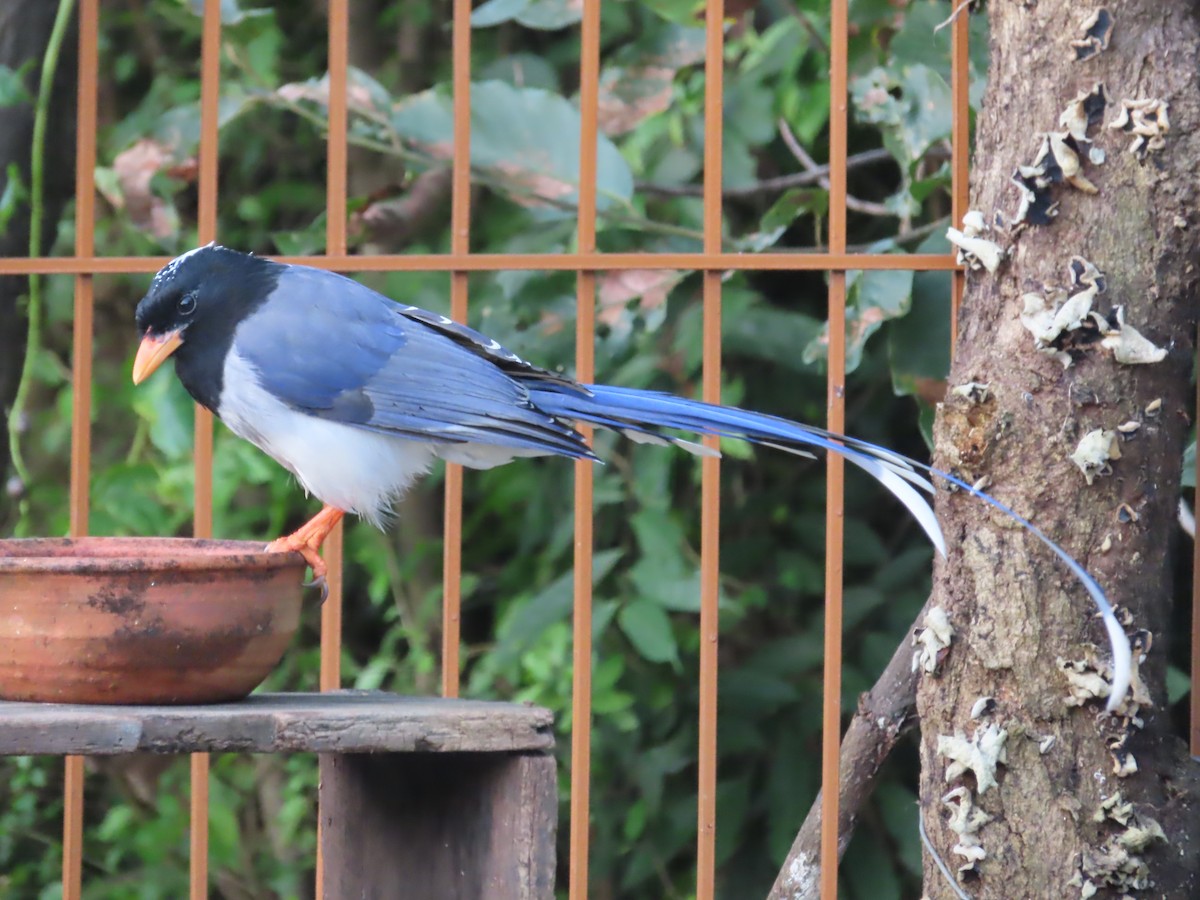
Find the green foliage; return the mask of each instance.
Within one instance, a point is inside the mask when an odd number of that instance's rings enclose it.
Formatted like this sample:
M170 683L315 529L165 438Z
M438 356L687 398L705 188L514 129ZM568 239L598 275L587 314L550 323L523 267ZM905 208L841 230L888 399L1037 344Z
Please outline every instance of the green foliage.
M32 104L34 99L27 86L30 71L34 68L33 61L29 60L26 64L17 69L4 65L0 65L0 107L6 107L24 104Z
M598 435L595 480L592 873L597 894L635 898L688 897L694 890L699 564L699 466L687 455ZM722 482L718 856L723 897L763 895L818 788L823 609L823 466L783 454L727 443ZM472 248L480 253L562 252L572 247L579 185L578 4L567 0L489 0L474 10L472 109ZM463 632L466 694L543 703L557 715L565 818L572 719L571 465L550 459L466 476ZM631 0L603 4L598 239L602 251L698 250L702 231L703 37L698 0ZM225 244L262 252L315 253L324 248L324 134L327 126L324 25L318 7L254 8L223 2L219 235ZM801 250L825 243L828 193L787 148L792 136L821 161L829 123L826 2L762 3L727 31L723 239L730 250ZM104 255L172 253L195 244L199 23L195 0L151 0L135 10L106 4L101 14L109 85L96 174L104 197L96 243ZM849 191L892 214L850 216L850 242L902 254L915 242L909 230L939 231L947 213L948 43L930 29L950 13L950 3L918 0L901 11L884 2L854 3L852 154L886 147L895 162L854 167ZM350 77L354 247L439 253L450 246L447 214L395 243L372 223L416 192L417 177L446 167L452 139L448 5L379 0L358 42L365 58ZM192 404L172 377L161 375L135 391L129 383L133 308L147 277L98 277L91 530L106 534L187 534L192 511ZM344 669L348 686L435 693L440 626L441 473L436 473L404 502L396 528L385 536L358 522L348 525ZM914 405L894 396L945 376L946 277L874 271L850 274L850 431L914 454L922 452ZM825 285L819 274L732 273L723 285L724 400L818 424L824 415ZM314 759L214 759L212 849L215 893L229 897L298 896L311 873L315 835ZM863 478L847 484L845 705L874 680L924 600L931 554L918 531ZM697 395L700 382L701 284L691 273L642 271L598 274L597 380ZM156 774L151 800L137 799L129 773L114 766L89 779L88 897L183 896L186 867L186 766ZM35 369L27 516L4 527L24 535L65 532L69 451L71 280L47 279L47 346ZM542 366L573 366L576 279L572 273L498 272L471 276L471 323ZM55 882L62 774L49 760L6 760L0 821L0 893L29 897ZM282 468L218 427L214 503L218 536L266 539L296 525L314 510ZM913 771L896 765L861 824L847 865L846 897L911 896L917 884ZM447 275L395 273L362 279L401 301L448 311ZM267 688L316 688L316 611ZM152 179L131 179L135 160L158 159ZM60 228L60 248L74 240L69 220Z
M516 202L536 208L546 206L561 213L572 215L578 204L580 115L575 105L559 94L539 88L518 88L502 81L484 81L472 85L471 164L477 176L487 178ZM389 121L395 135L432 156L445 156L453 141L452 98L446 89L436 89L406 98L392 110ZM615 146L602 136L597 151L597 191L600 210L629 203L633 188L631 172ZM546 141L549 134L555 135L554 141Z

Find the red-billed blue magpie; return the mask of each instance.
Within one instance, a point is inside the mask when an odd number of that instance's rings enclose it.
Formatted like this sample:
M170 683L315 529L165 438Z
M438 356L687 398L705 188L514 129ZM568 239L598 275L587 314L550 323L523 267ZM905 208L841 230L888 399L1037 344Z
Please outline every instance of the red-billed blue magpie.
M279 263L212 244L179 255L159 272L135 311L141 341L132 372L138 384L171 356L185 390L235 432L284 465L325 507L299 530L268 545L268 550L300 552L319 581L326 570L317 550L347 511L382 527L394 502L439 458L474 468L489 468L522 456L556 455L579 459L597 459L572 423L581 422L618 431L637 441L677 445L701 455L709 450L664 431L668 429L737 438L800 453L818 449L835 452L878 479L907 507L943 556L945 540L932 509L921 493L935 490L920 470L953 484L1011 516L1057 554L1084 585L1103 615L1115 658L1110 710L1120 704L1128 687L1131 662L1129 642L1101 588L1077 562L1036 527L997 500L954 477L869 443L776 417L649 391L582 383L528 363L484 335L439 314L396 303L350 278L325 270Z

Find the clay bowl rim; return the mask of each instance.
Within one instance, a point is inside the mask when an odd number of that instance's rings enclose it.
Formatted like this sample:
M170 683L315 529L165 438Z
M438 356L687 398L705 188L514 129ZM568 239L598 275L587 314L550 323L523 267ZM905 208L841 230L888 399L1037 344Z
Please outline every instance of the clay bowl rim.
M265 552L265 542L171 537L116 537L90 536L77 538L47 537L0 539L0 574L80 574L167 571L201 572L208 571L271 571L293 568L300 571L307 565L297 552Z

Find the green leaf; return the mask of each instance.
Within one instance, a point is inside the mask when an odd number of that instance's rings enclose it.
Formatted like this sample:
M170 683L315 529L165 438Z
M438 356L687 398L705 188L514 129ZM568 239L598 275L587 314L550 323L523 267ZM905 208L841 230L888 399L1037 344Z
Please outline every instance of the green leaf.
M133 394L132 403L134 411L149 424L149 435L151 442L168 460L177 461L190 457L193 439L193 424L192 403L175 378L154 378Z
M890 781L881 781L876 790L875 801L879 807L882 820L895 844L900 861L911 874L919 876L922 872L922 861L921 844L917 822L918 807L917 796L911 791L900 784Z
M559 91L560 83L556 70L545 58L531 53L514 53L497 59L480 69L478 74L481 81L497 80L505 82L516 87L540 88L549 91Z
M1167 701L1169 705L1173 705L1181 700L1189 694L1191 689L1190 681L1186 673L1174 665L1168 665L1166 676Z
M871 587L855 586L845 588L844 595L843 626L844 630L852 630L888 599L884 592Z
M492 27L512 20L524 10L529 4L530 0L489 0L473 10L471 17L471 25L475 28L483 28Z
M491 654L493 665L501 669L515 661L535 638L551 625L567 618L571 610L573 599L573 572L567 572L538 593L523 603L515 605L512 613L499 628L499 639ZM621 558L622 552L618 548L594 553L592 576L594 582L598 582L606 576Z
M17 163L11 161L6 168L3 190L0 194L0 237L5 234L12 217L21 206L28 198L28 192L21 176L21 172Z
M704 0L642 0L644 6L660 17L672 22L685 25L694 25L704 20Z
M745 309L741 315L724 319L722 328L726 350L729 354L738 354L783 366L796 371L812 373L813 369L795 350L813 341L821 331L822 323L812 316L763 305L756 305Z
M746 669L787 679L795 679L820 667L824 654L822 636L814 632L793 634L770 639L761 644L744 665Z
M846 358L846 372L853 372L860 364L866 342L886 321L905 315L911 306L913 279L913 271L885 270L871 270L847 273ZM828 322L820 335L806 346L802 359L807 363L826 359L828 352Z
M0 108L15 106L25 104L32 104L34 99L27 86L25 73L33 67L34 60L30 59L19 68L14 69L6 65L0 65Z
M493 27L511 21L532 29L551 31L565 28L578 22L582 17L583 5L582 0L488 0L473 11L471 18L472 27L477 28Z
M863 839L851 841L846 853L845 862L841 868L846 874L846 881L854 893L850 896L866 898L873 900L900 900L901 894L894 870L894 864L885 857L881 859L877 849Z
M722 672L719 684L719 707L736 711L743 716L765 716L797 700L799 696L798 688L790 681L762 671L744 667Z
M942 0L931 2L910 2L904 12L904 21L900 30L891 38L887 50L894 64L925 64L934 67L944 78L949 79L951 72L951 27L937 27L949 18L958 1ZM972 90L983 81L988 66L988 41L986 16L969 16L970 37L969 41Z
M681 551L684 541L683 532L676 518L670 510L657 507L638 510L632 517L630 523L636 536L643 558L661 569L669 571L672 576L679 576L684 570L683 559Z
M472 84L471 160L473 168L487 176L517 202L550 215L573 215L578 202L580 116L576 107L562 96L537 88L518 88L498 80ZM447 90L437 88L408 97L392 110L392 124L400 136L438 159L449 156L453 139L452 101ZM633 190L633 174L617 149L606 137L599 137L597 157L597 206L602 210L629 203Z
M717 865L722 867L743 845L745 831L751 811L752 787L752 777L748 774L730 778L724 778L717 784L717 807L720 811L720 826L717 831L715 856Z
M701 578L698 570L693 570L686 574L675 574L652 558L644 558L631 568L630 577L640 596L669 611L695 613L700 611ZM722 606L725 602L723 591L719 602Z
M1183 460L1182 477L1182 486L1196 488L1196 441L1193 437L1193 439L1186 449Z
M280 253L286 255L303 256L323 252L326 242L326 212L322 210L306 228L287 231L275 231L271 233L272 240Z
M516 18L519 23L529 28L540 30L560 30L581 21L583 10L583 0L530 0L525 8Z
M950 362L950 325L951 293L950 272L918 272L913 279L913 302L908 314L891 322L887 330L888 355L891 369L894 392L899 396L912 395L922 396L922 386L938 394L936 384L947 379ZM941 234L929 237L917 248L920 253L941 253L949 251L949 242Z
M650 600L638 599L623 606L617 616L618 625L640 655L648 661L658 663L671 663L674 667L679 668L678 648L669 617L662 607Z
M739 241L739 248L751 252L761 252L776 244L796 219L804 214L824 215L828 207L828 192L812 188L791 188L775 201L763 216L756 231Z
M943 77L934 69L922 64L908 64L893 68L878 67L850 82L851 93L858 120L880 126L887 148L908 173L933 143L949 137L952 117L949 86Z

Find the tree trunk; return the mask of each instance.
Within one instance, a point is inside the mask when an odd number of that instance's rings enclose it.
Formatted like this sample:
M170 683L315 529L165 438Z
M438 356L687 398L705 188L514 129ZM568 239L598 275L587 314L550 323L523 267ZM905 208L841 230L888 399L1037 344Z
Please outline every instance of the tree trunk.
M42 243L43 252L49 252L61 210L74 189L76 41L73 30L66 41L59 58L48 124ZM0 5L0 65L16 71L31 63L23 81L30 95L37 96L40 65L53 25L58 4L37 0L14 0ZM16 392L25 350L25 323L19 302L28 291L28 279L22 276L0 276L0 488L6 484L9 464L7 417ZM15 165L22 185L28 190L30 179L30 154L34 113L32 103L0 107L0 195L8 185L9 167ZM24 257L29 251L29 203L22 202L0 232L0 257ZM8 490L0 490L0 523L4 522Z
M1138 719L1103 714L1103 697L1070 704L1072 674L1080 699L1109 658L1106 638L1089 599L1061 564L1025 532L970 497L943 494L938 502L951 553L936 573L932 603L947 613L954 635L938 671L922 680L917 697L922 730L921 805L931 844L970 897L999 898L1141 896L1200 897L1200 810L1197 771L1164 714L1166 629L1173 595L1167 549L1173 543L1197 307L1200 220L1196 205L1200 159L1200 36L1194 3L1183 0L1138 0L1111 5L1116 23L1107 50L1079 62L1070 41L1083 37L1090 7L1065 0L988 3L992 42L988 92L977 125L970 203L990 225L1001 211L1007 228L986 234L1010 252L996 273L974 272L969 278L950 384L988 384L987 397L950 395L937 417L937 464L971 482L987 477L990 492L1036 523L1086 567L1128 616L1127 631L1154 635L1139 674L1149 702L1123 708ZM1059 336L1074 363L1035 349L1033 333L1019 319L1028 295L1070 287L1069 262L1080 255L1103 271L1108 285L1093 307L1104 316L1122 305L1125 321L1168 353L1157 364L1122 364L1101 343L1097 321ZM1064 108L1102 81L1109 101L1102 120L1086 133L1107 156L1099 165L1082 143L1083 172L1098 194L1055 183L1048 192L1061 206L1052 223L1010 230L1021 192L1009 180L1018 165L1033 164L1044 132L1056 131ZM1112 128L1125 99L1159 99L1169 104L1170 130L1139 157L1128 150L1137 135ZM1116 431L1119 451L1089 485L1072 457L1084 436L1098 429ZM925 889L931 899L958 897L926 852Z

